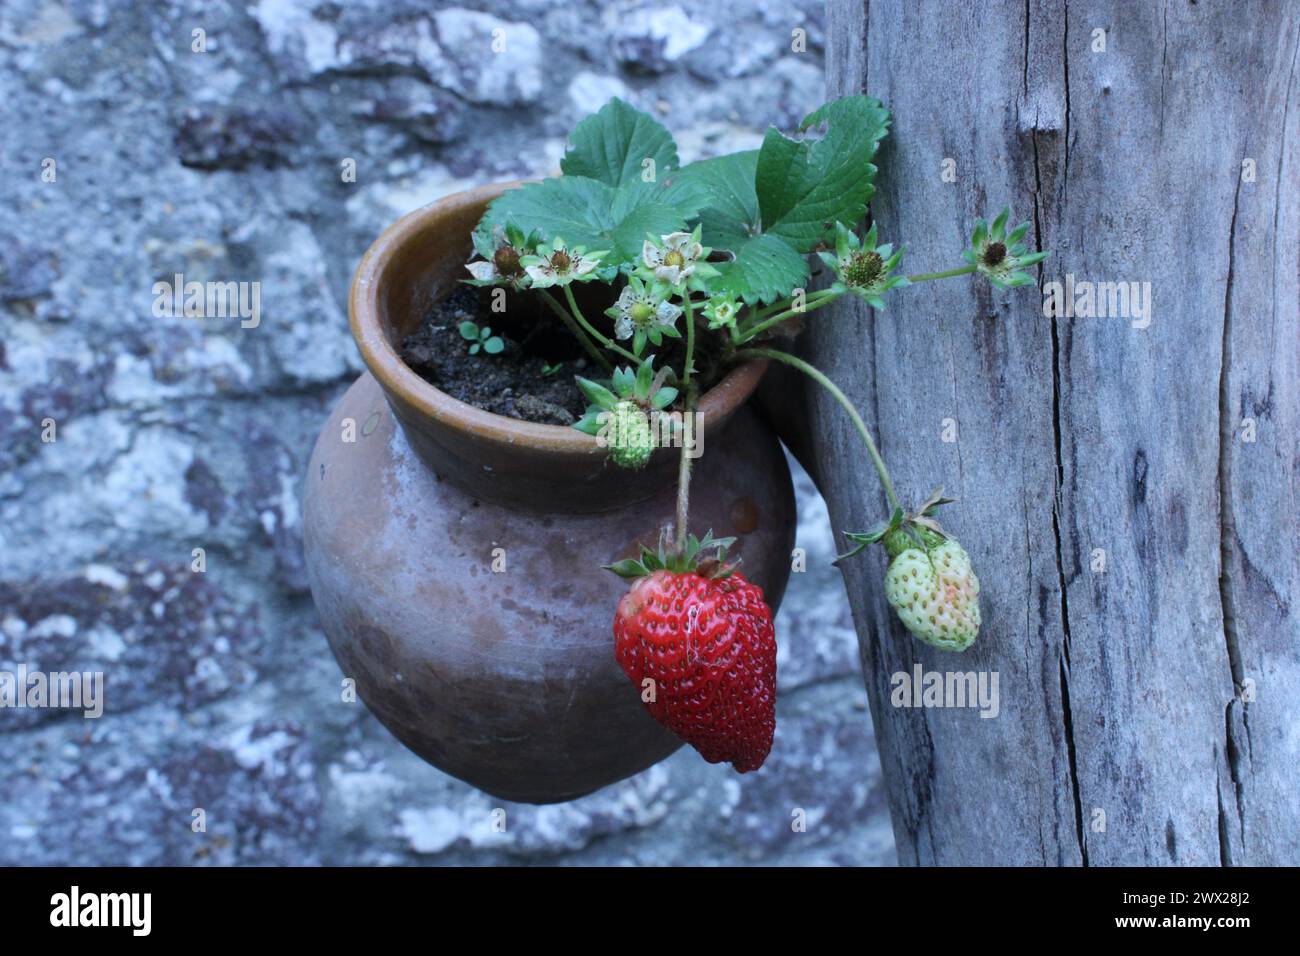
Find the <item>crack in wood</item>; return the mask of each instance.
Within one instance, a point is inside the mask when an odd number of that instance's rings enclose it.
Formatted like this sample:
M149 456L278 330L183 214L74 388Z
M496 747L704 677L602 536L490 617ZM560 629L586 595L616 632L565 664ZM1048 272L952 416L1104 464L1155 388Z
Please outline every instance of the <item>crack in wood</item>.
M1218 402L1219 431L1218 480L1219 506L1220 558L1219 588L1224 637L1234 695L1225 705L1225 753L1234 790L1239 833L1244 841L1243 786L1240 769L1240 754L1232 724L1232 708L1243 685L1243 672L1235 603L1232 587L1232 572L1236 565L1234 543L1236 533L1231 490L1232 443L1235 432L1232 421L1230 376L1232 356L1232 303L1236 230L1242 177L1238 174L1229 229L1227 256L1227 273L1223 309L1223 330ZM1220 826L1220 857L1231 860L1231 847L1222 841L1229 832L1224 819ZM1223 813L1221 792L1219 812Z

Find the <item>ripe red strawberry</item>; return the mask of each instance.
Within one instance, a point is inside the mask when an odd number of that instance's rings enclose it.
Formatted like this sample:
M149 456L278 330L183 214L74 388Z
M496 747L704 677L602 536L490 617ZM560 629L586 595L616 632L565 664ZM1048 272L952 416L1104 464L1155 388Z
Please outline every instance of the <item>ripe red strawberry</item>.
M707 574L720 571L715 561L698 570L675 570L673 559L658 560L646 549L641 562L622 562L613 569L629 578L635 569L643 572L620 601L613 624L617 660L640 694L652 716L692 746L710 763L730 761L739 773L759 769L770 751L775 727L776 645L771 613L759 587L723 567L716 578ZM703 543L692 541L688 565L702 546L717 545L707 535Z

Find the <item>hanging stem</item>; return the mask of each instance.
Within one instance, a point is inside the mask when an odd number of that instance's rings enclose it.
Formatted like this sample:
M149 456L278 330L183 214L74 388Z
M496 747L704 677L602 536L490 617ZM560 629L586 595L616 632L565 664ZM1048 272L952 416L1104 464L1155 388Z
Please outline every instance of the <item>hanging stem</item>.
M688 297L684 302L684 306L686 322L686 349L684 367L685 380L689 381L694 371L693 364L695 333L694 310Z
M612 372L612 366L575 322L574 318L545 288L537 290L541 297L567 328L583 346L589 355L607 372Z
M619 354L633 363L635 368L642 361L634 354L615 343L590 325L580 311L570 285L565 285L564 289L567 301L574 317L582 328L592 337L606 348Z
M696 385L693 378L694 328L694 311L690 299L686 297L684 303L686 323L686 352L683 370L683 385L685 392L682 441L679 462L678 489L676 508L675 548L678 554L685 552L689 515L689 494L691 474L691 461L686 436L687 423L693 415L696 401Z
M948 278L962 275L972 273L977 270L975 265L967 265L947 271L932 273L926 273L908 276L907 280L912 283Z
M857 410L840 389L823 373L810 364L795 356L778 350L763 348L738 350L733 356L738 359L755 358L767 358L788 364L807 375L827 390L848 414L867 447L874 466L878 473L887 498L892 509L902 510L886 468L867 427Z
M765 319L742 333L739 340L742 344L751 340L768 329L796 315L810 312L827 304L842 295L843 293L828 289L814 294L806 299L803 309L789 308L775 315Z

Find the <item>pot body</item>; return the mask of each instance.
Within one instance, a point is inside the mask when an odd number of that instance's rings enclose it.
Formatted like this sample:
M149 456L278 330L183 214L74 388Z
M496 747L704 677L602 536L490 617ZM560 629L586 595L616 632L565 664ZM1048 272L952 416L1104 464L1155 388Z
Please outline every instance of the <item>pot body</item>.
M613 612L627 584L599 566L637 553L640 543L655 545L659 528L672 522L676 495L671 483L646 500L597 514L549 514L535 508L516 510L478 498L435 473L415 454L374 379L367 373L347 392L320 434L307 474L304 496L304 542L313 596L333 653L368 707L397 738L434 766L502 799L538 804L572 799L645 769L673 752L681 742L651 718L613 656ZM775 611L787 582L794 539L794 501L788 468L775 435L747 408L741 408L720 434L710 434L692 482L692 525L736 537L744 574L760 586ZM356 422L356 442L343 442L344 418Z
M400 219L365 253L353 281L349 304L352 329L368 371L347 392L320 433L306 475L303 498L304 549L313 596L334 655L366 705L397 738L436 767L503 799L539 803L569 800L635 773L669 755L681 742L650 717L614 658L612 620L626 583L600 567L656 545L660 530L674 518L678 449L656 448L646 469L630 473L607 463L597 439L573 429L523 422L482 411L440 392L404 365L396 346L464 273L472 231L489 201L509 186L499 184L452 196ZM745 575L762 589L775 612L788 578L795 520L790 475L777 438L745 404L763 376L766 363L752 362L733 369L700 398L699 448L691 489L691 529L735 536Z

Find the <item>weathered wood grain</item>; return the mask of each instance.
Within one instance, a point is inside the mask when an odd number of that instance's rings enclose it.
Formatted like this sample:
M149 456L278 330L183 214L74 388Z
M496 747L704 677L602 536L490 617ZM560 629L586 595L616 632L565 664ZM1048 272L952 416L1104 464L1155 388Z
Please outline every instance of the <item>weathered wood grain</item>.
M1300 589L1300 320L1300 89L1296 76L1300 18L1288 3L907 3L830 0L828 74L831 95L868 91L894 110L873 211L885 239L906 242L905 272L953 267L974 219L1010 203L1038 246L1052 251L1040 279L1151 282L1150 327L1122 318L1045 318L1037 288L1000 292L964 277L902 290L881 314L848 303L812 320L797 347L845 388L876 431L900 492L914 503L938 483L960 498L943 521L970 552L983 582L984 631L966 655L944 654L916 643L890 614L882 593L883 555L849 561L845 569L902 863L1145 864L1300 864L1300 625L1291 607ZM841 410L785 374L767 389L828 499L836 531L864 529L886 513L882 493ZM917 662L932 670L996 670L1000 676L1000 716L983 720L975 710L893 708L889 676ZM941 179L943 159L955 159L956 182ZM955 420L958 441L941 440L947 418ZM1105 30L1106 52L1093 51L1094 30ZM1245 158L1254 159L1254 182L1241 178Z

